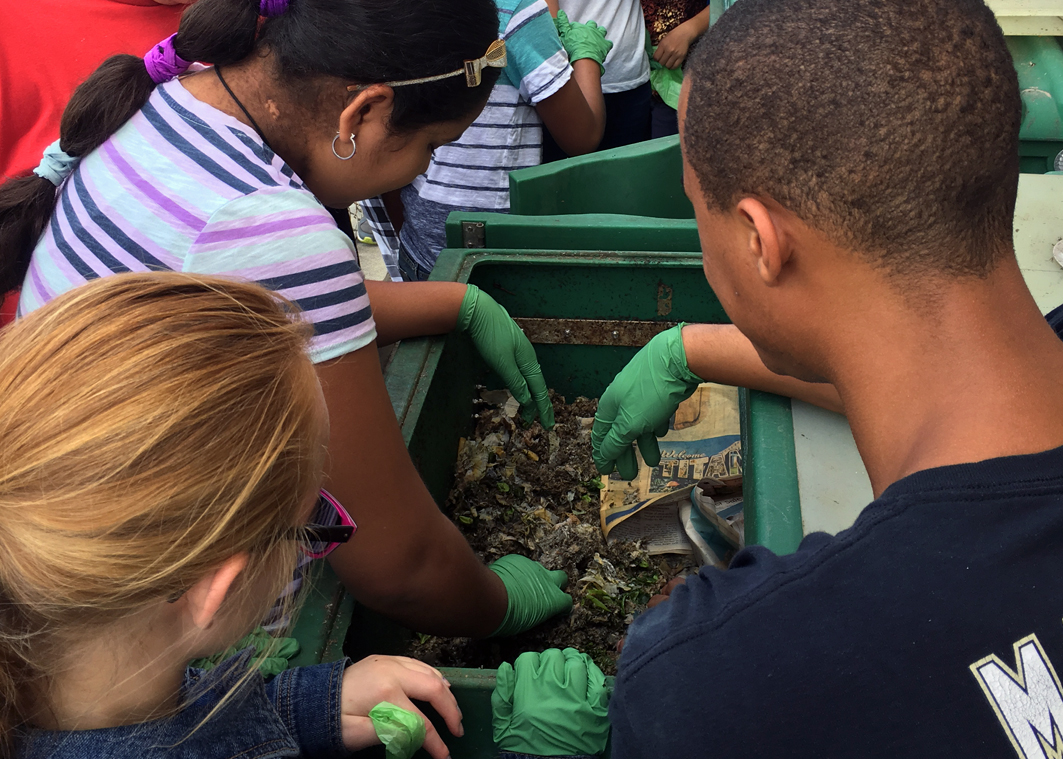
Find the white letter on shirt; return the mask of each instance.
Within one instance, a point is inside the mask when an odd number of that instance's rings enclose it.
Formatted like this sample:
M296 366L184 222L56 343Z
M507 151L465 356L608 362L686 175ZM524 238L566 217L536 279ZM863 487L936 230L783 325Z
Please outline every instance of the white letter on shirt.
M994 654L969 666L1008 735L1017 754L1024 759L1058 759L1063 753L1063 736L1060 731L1063 721L1063 689L1052 665L1035 635L1031 635L1014 644L1017 670L1013 671Z

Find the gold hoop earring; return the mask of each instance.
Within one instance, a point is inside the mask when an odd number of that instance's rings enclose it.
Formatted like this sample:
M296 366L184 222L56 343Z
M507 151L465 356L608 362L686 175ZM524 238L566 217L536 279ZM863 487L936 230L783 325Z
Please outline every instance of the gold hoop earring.
M332 151L335 157L343 161L350 160L355 155L357 148L355 141L355 134L351 135L350 140L352 147L352 151L350 155L346 156L342 156L338 153L336 147L341 134L337 133L332 143Z

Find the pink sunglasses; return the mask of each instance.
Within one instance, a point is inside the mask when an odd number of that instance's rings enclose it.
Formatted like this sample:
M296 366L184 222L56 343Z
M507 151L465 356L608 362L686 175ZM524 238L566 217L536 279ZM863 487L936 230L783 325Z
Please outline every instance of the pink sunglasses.
M339 517L339 524L308 524L295 528L290 537L301 542L300 549L308 556L315 559L322 558L330 554L340 545L348 542L357 530L357 526L353 519L343 506L329 493L322 488L319 493L314 516L320 519L334 513Z

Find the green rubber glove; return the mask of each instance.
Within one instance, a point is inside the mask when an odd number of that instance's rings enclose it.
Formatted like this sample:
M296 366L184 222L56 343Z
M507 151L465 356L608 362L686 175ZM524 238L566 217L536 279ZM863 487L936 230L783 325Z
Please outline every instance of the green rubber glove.
M252 632L230 647L209 657L190 661L189 666L210 671L219 664L247 648L254 648L254 652L248 666L257 666L260 673L265 677L272 677L287 669L290 661L300 650L299 641L293 638L275 637L259 626Z
M589 657L572 648L561 650L554 648L541 653L525 652L516 659L515 667L507 662L498 667L496 686L491 698L493 717L493 738L500 751L543 756L598 756L605 750L610 728L607 714L608 698L604 675Z
M470 335L478 351L488 364L501 378L522 408L522 416L527 423L533 421L537 412L544 429L554 427L554 414L546 384L534 350L529 340L501 305L473 284L468 286L458 314L458 328Z
M651 70L650 77L651 88L657 93L663 102L673 109L678 110L679 97L682 85L684 73L682 67L671 69L666 68L652 58L656 49L656 45L649 49L650 66Z
M498 559L488 566L501 578L507 590L508 602L506 614L500 626L492 633L492 637L504 637L528 630L556 615L571 610L573 602L571 597L561 589L567 585L567 573L561 570L550 571L537 562L517 554L509 554Z
M610 474L616 468L621 478L631 480L637 476L637 460L631 444L636 441L646 463L654 467L661 461L657 438L667 434L669 421L681 402L689 398L703 381L689 369L683 344L681 323L651 339L618 374L600 398L591 436L593 461L601 474Z
M576 23L570 22L564 11L559 11L557 17L554 21L563 46L568 54L570 63L580 59L589 58L599 63L603 76L605 71L604 62L606 57L613 46L612 42L606 38L607 29L599 26L596 22Z
M555 27L560 38L563 40L565 34L571 26L571 22L568 18L567 13L563 10L559 10L557 16L553 19Z
M410 759L423 744L426 736L425 720L419 715L387 702L381 702L372 708L368 714L378 738L385 747L387 759Z

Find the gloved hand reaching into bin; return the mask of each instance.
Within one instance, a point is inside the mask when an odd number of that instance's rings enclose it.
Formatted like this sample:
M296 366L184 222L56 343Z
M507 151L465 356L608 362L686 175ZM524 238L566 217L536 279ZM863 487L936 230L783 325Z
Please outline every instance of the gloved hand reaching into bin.
M533 347L528 339L502 306L489 295L474 285L469 285L461 304L457 325L458 329L468 333L477 349L486 362L501 378L516 400L521 404L523 421L530 423L538 415L543 427L548 429L554 426L554 414L546 384Z
M682 338L682 330L685 325L681 323L657 335L649 341L619 373L600 398L592 432L592 456L599 473L610 474L615 468L622 478L630 480L637 476L637 460L631 444L636 441L646 463L655 467L660 461L660 450L656 439L666 434L669 421L681 402L689 398L703 381L689 369Z
M506 614L502 622L491 637L504 637L528 630L556 615L570 611L573 603L572 598L561 589L568 583L567 573L561 570L550 571L537 562L517 554L510 554L500 558L490 564L488 568L500 577L507 591L508 603Z
M589 657L573 648L561 650L554 648L541 653L525 652L516 659L515 666L505 662L498 668L496 686L491 698L493 715L493 739L502 753L530 756L592 757L603 754L609 737L608 698L604 675Z

